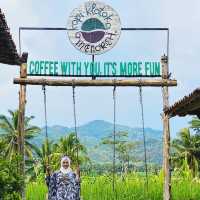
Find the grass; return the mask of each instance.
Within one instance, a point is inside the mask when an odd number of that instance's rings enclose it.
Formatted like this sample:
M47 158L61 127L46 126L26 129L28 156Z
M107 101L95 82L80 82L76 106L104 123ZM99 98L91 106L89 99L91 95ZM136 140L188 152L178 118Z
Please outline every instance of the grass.
M29 183L26 189L26 196L27 200L45 200L46 198L47 191L47 187L46 187L45 183L37 182L31 182L33 183Z
M82 177L82 184L81 193L84 200L162 200L163 180L162 175L157 176L153 175L149 177L148 190L146 190L146 185L145 178L137 174L130 174L124 181L119 177L116 178L116 183L115 192L113 192L112 182L112 178L109 176L87 177ZM172 182L172 200L200 200L200 179L194 179L194 180L187 178L177 178L173 177ZM27 200L44 200L47 192L47 189L44 183L29 183L27 187Z

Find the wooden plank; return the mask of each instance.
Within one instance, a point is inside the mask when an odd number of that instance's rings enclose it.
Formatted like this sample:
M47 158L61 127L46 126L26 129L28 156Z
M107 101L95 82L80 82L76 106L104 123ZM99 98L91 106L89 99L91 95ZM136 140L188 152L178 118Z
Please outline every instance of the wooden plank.
M47 79L41 78L43 79L23 78L15 78L14 80L14 84L34 85L39 85L58 86L73 86L73 85L81 87L87 87L92 86L96 87L105 86L121 86L119 87L127 86L134 86L153 87L173 86L177 86L177 82L176 80L160 79L162 80L157 79L151 80L144 79L144 80L137 79L117 80L105 80L100 79L96 80L75 80L67 79L69 80L53 79Z
M170 164L170 134L169 115L165 113L163 115L163 165L164 177L164 181L163 190L164 188L163 195L163 200L171 200L171 183ZM169 107L169 95L168 86L164 86L162 89L163 99L163 108L164 110ZM165 56L164 55L161 59L162 67L162 75L163 79L166 79L168 76L168 58Z

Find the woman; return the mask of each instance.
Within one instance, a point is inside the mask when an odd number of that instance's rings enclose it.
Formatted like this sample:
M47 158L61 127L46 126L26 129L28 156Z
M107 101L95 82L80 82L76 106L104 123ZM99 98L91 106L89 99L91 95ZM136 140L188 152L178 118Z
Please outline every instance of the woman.
M80 170L78 169L76 174L74 173L70 167L71 163L69 157L65 156L61 159L61 167L59 171L54 172L51 176L47 176L46 180L48 187L49 191L48 196L48 200L80 200Z

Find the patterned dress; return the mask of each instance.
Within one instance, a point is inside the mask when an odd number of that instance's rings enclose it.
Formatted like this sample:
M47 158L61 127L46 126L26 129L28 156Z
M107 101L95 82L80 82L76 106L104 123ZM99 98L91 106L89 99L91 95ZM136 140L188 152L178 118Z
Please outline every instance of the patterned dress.
M51 177L47 177L46 180L49 190L48 196L48 200L80 200L80 183L76 176L77 175L73 172L70 172L66 174L64 174L60 171L59 171L52 174Z

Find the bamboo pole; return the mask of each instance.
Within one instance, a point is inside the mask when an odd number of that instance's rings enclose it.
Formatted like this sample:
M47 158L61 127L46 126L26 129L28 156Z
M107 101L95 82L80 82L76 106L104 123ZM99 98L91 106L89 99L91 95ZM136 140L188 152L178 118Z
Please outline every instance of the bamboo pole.
M163 188L164 190L163 195L163 199L166 200L171 200L171 183L170 164L170 133L169 116L167 113L163 113L163 155L163 161L164 179L164 183ZM164 55L161 59L162 67L162 78L167 80L169 72L168 67L168 58L165 56ZM164 110L169 107L169 95L168 86L164 86L162 89L163 99L163 108Z
M20 166L20 173L23 178L23 185L21 193L22 199L25 200L25 149L24 144L25 146L24 135L25 134L24 132L25 126L24 128L25 118L25 113L26 95L26 85L24 85L20 84L19 97L19 105L18 124L18 129L19 133L18 142L18 150L22 160L21 159ZM26 73L27 63L27 58L28 54L24 53L22 56L23 63L20 66L20 76L21 78L25 78L27 77Z
M28 78L15 78L14 80L14 84L33 85L39 85L58 86L74 86L72 85L83 87L87 87L92 86L96 87L101 86L127 86L141 86L145 87L149 86L153 87L170 86L177 86L177 82L176 80L162 79L151 79L153 80L146 79L142 80L138 79L114 80L105 79L103 81L102 79L94 80L73 80L67 79L69 80L57 79L48 79L40 78L42 79Z

